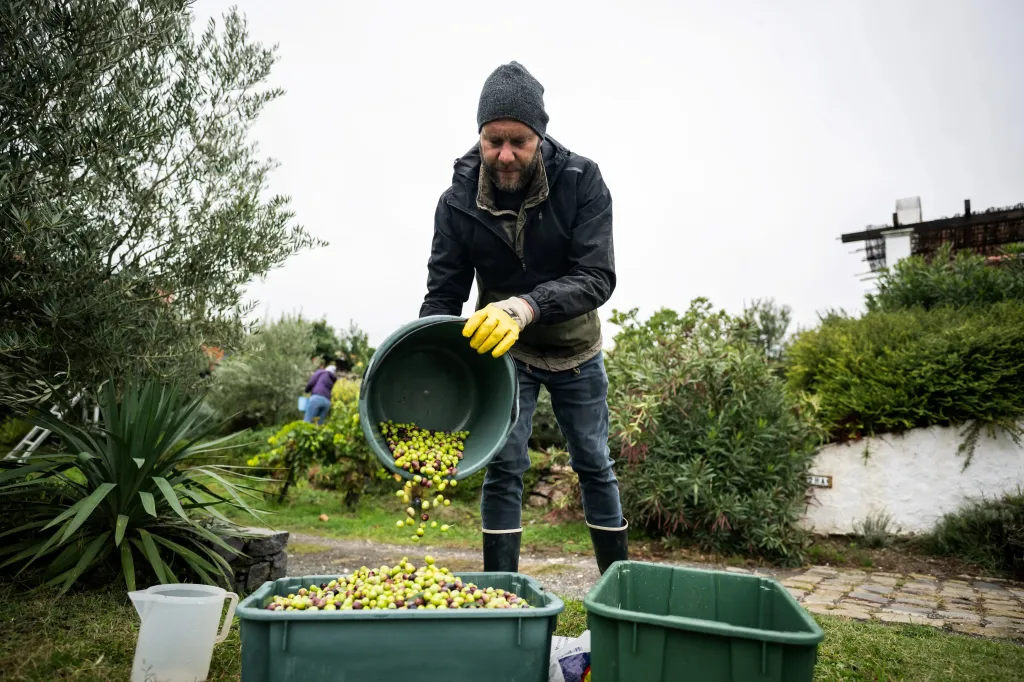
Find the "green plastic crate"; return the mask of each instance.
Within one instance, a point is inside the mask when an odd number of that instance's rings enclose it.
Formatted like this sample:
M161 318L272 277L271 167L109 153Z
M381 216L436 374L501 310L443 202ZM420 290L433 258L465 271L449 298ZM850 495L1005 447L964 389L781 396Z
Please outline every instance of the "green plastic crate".
M463 580L484 587L509 590L527 599L532 608L518 609L316 611L265 611L273 596L293 593L305 585L326 583L338 576L312 576L280 579L263 585L239 605L236 612L241 621L242 661L241 682L469 682L483 680L498 682L547 682L551 639L564 604L557 596L545 592L535 580L519 573L458 573Z
M818 625L777 581L759 576L673 567L629 561L614 563L584 600L591 637L592 682L812 682L818 646L825 635Z

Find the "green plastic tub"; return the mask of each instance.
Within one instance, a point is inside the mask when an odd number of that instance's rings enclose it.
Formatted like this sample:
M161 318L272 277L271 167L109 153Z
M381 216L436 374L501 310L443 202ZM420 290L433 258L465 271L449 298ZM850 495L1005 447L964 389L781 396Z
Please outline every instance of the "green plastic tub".
M515 366L508 354L496 359L487 354L479 354L469 346L469 340L461 335L465 319L451 316L430 316L413 321L393 333L375 352L362 379L359 401L360 420L364 436L384 467L408 480L414 475L395 466L393 456L379 430L379 422L414 423L424 429L470 432L456 479L461 480L484 468L505 443L518 418L518 382Z
M628 561L614 563L584 599L591 636L592 682L812 682L818 646L825 635L818 625L777 581L752 575L682 568Z
M557 596L544 592L537 582L525 575L509 573L459 573L459 577L480 586L510 590L527 599L532 608L500 610L388 610L289 612L264 610L273 596L293 593L301 587L330 581L338 576L312 576L280 579L263 585L239 605L236 612L241 621L242 663L241 682L476 682L547 682L551 639L564 604Z

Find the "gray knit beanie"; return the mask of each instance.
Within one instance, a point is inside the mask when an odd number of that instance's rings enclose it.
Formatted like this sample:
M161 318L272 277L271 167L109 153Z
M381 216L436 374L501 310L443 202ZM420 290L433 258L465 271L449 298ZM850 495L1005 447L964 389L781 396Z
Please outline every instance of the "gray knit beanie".
M549 118L544 108L543 98L544 88L521 64L513 61L495 69L486 80L481 93L477 115L478 131L486 124L492 121L502 119L512 119L526 124L543 138Z

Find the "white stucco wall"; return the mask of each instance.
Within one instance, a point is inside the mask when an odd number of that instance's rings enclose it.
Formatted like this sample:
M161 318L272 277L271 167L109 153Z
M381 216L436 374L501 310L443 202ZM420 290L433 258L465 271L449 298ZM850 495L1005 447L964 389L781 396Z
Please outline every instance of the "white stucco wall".
M930 531L943 513L955 510L968 497L994 497L1024 485L1024 448L1015 444L1007 434L1000 430L993 439L983 430L969 468L962 471L964 458L956 453L962 439L957 428L931 427L912 430L899 436L889 435L864 439L853 443L827 446L820 451L811 470L812 474L832 477L832 488L811 487L813 498L803 521L805 527L820 534L846 534L854 532L854 524L861 522L870 514L882 512L890 514L901 533L918 533Z

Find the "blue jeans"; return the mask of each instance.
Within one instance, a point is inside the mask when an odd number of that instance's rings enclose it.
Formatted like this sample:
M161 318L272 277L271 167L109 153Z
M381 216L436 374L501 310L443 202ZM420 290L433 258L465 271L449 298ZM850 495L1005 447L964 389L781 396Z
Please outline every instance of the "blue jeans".
M520 394L520 417L507 442L488 466L482 490L481 511L483 528L487 530L512 530L521 528L522 499L524 490L523 475L529 468L528 442L532 432L532 423L541 384L549 390L555 417L568 443L571 466L579 477L584 513L588 523L607 528L620 528L623 524L617 479L614 474L608 446L608 413L607 400L608 382L602 354L571 370L552 373L516 361Z
M312 394L307 403L304 419L307 422L316 422L323 424L326 420L330 410L331 402L328 398L317 394Z

